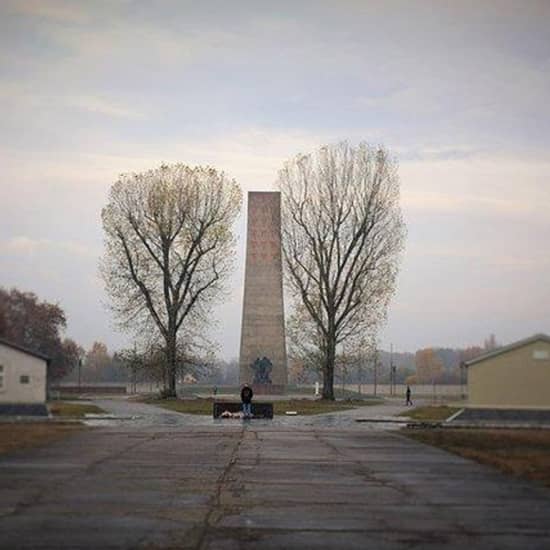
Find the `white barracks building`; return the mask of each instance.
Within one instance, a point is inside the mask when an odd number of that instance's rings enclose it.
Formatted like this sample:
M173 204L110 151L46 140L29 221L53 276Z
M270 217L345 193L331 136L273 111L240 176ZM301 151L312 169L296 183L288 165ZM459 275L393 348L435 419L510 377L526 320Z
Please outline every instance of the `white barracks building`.
M49 359L43 355L27 349L0 338L0 405L26 405L45 404L46 400L47 371Z

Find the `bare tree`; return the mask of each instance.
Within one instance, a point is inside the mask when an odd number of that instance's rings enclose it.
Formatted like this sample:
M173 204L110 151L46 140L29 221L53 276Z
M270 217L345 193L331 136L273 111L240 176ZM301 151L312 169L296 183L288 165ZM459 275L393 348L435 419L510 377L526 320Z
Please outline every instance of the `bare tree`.
M156 331L164 343L166 375L166 395L175 395L178 354L178 338L192 334L197 324L206 319L210 304L219 296L224 278L232 267L235 241L231 227L241 207L242 193L235 181L209 167L192 167L176 164L137 174L123 174L111 188L108 203L101 213L105 235L105 254L101 266L101 270L113 309L122 327L150 333Z
M324 147L312 155L302 155L288 162L280 172L278 182L282 197L282 237L287 286L297 303L304 307L310 320L316 326L315 334L322 357L323 398L334 399L334 367L338 346L355 344L360 347L362 341L369 340L385 317L387 306L394 290L400 255L403 247L405 231L399 204L399 183L396 163L385 149L360 144L356 149L346 143Z
M433 385L440 381L443 373L443 363L441 359L433 348L427 348L423 349L417 350L415 358L417 382L421 384L431 383Z
M313 322L305 307L301 304L297 304L292 314L287 320L286 325L286 337L288 349L289 369L289 377L296 383L303 383L308 377L309 373L314 373L317 378L319 371L319 365L322 361L322 355L320 351L320 344L319 331L317 325Z

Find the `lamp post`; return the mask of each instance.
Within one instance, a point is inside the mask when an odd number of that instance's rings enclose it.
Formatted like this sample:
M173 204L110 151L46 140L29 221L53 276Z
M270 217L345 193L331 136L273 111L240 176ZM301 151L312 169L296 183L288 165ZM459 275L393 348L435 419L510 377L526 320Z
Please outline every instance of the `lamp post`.
M374 391L373 393L376 398L377 395L377 372L378 354L378 350L379 349L375 348L374 357Z
M465 388L464 390L465 382L465 369L466 367L464 362L462 361L460 364L460 378L461 394L461 398L465 400Z
M395 384L394 376L393 355L393 343L391 343L390 346L390 396L394 396L394 382Z
M362 359L359 355L358 366L358 392L361 397L362 394Z
M81 372L82 364L83 360L81 356L79 356L78 363L78 389L80 394L81 388Z
M343 359L342 362L342 398L345 399L345 380L346 370L345 363L345 359Z

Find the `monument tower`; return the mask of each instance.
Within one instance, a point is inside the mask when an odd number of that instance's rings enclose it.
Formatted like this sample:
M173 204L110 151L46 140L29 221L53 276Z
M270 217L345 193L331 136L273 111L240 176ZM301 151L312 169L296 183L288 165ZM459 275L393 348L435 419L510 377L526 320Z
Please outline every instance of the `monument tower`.
M240 383L250 383L256 393L283 393L287 382L287 368L282 277L280 192L248 192L247 234L245 275L240 356Z

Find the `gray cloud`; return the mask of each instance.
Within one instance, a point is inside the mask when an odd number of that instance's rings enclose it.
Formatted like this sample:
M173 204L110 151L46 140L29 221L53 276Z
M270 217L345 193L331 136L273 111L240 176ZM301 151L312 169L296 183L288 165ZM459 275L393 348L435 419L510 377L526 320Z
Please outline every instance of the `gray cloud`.
M550 329L547 265L544 250L550 236L547 150L550 145L550 39L546 26L550 13L548 2L465 2L443 5L438 2L281 2L271 5L252 2L162 3L162 7L141 2L67 2L46 0L2 3L0 7L0 98L1 102L0 157L4 171L0 185L0 285L25 287L65 306L70 316L70 333L88 346L97 337L116 347L125 343L124 337L113 332L100 300L105 299L96 273L102 242L99 216L110 186L120 172L139 171L170 161L215 165L237 178L245 190L270 188L282 163L289 157L344 138L385 144L400 158L403 206L409 229L409 240L399 287L382 340L402 349L431 344L477 343L489 331L506 340ZM237 354L240 322L242 263L231 281L229 297L217 311L220 321L217 331L225 356ZM242 236L245 219L241 219L237 230ZM238 258L245 254L241 238Z

